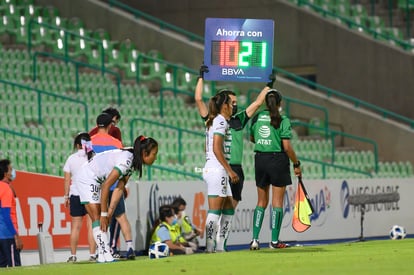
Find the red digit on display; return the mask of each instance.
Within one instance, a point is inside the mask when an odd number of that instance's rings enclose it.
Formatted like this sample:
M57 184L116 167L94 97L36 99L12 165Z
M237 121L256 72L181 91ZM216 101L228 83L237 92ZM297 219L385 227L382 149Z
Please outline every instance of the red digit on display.
M237 41L225 41L225 54L226 52L225 58L225 62L224 62L226 66L238 66L238 62L239 46L239 42Z

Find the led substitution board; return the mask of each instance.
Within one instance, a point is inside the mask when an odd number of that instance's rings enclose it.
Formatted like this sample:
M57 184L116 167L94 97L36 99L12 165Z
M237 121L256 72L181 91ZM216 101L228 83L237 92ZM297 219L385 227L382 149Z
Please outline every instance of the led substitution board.
M252 19L209 18L205 20L205 35L204 64L209 67L209 73L205 73L204 80L227 81L268 82L273 66L274 20Z

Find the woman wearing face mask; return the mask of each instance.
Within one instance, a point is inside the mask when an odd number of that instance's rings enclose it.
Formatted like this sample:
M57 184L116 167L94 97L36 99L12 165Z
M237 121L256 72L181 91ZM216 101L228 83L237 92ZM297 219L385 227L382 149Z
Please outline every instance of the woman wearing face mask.
M23 247L23 243L18 233L16 209L16 201L15 199L16 195L11 183L16 177L16 171L12 166L10 160L6 159L2 159L0 162L0 202L1 200L0 211L0 267L6 267L21 266L20 252Z
M154 228L151 239L151 244L157 242L162 242L168 245L170 252L177 255L182 254L192 254L193 252L192 247L187 247L185 243L180 242L180 233L176 229L175 225L177 224L177 217L172 206L170 205L164 205L159 208L159 219L155 222Z
M181 197L177 197L171 204L177 216L177 224L174 226L176 230L180 237L180 242L192 248L194 252L198 252L199 242L197 237L199 236L203 239L204 232L192 224L190 218L186 215L185 211L186 207L186 201Z

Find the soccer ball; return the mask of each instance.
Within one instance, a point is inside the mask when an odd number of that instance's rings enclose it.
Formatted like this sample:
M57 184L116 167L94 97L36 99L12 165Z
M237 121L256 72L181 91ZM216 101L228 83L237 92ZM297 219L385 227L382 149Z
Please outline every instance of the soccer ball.
M169 256L169 248L167 244L161 242L157 242L150 245L148 254L150 259L157 259L167 257Z
M404 239L406 235L406 231L404 227L397 225L393 225L389 233L389 235L392 240L403 239Z

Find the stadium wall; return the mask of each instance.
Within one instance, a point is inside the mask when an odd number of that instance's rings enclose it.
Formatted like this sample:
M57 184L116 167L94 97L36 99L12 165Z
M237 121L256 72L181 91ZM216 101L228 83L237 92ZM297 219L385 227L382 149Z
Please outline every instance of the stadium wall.
M386 237L392 225L396 224L404 226L409 234L414 234L414 225L410 222L412 218L412 204L411 195L414 191L414 178L406 179L378 179L362 180L354 179L332 180L307 180L303 179L315 211L311 218L312 227L304 233L298 234L291 227L294 197L296 184L288 187L285 194L284 207L285 214L281 234L281 239L287 241L318 241L352 239L357 239L360 235L360 208L349 205L347 196L357 194L374 194L388 192L398 192L400 200L394 203L381 203L367 206L364 224L364 236L368 238L373 237ZM13 184L17 194L17 210L19 233L23 240L25 250L37 250L37 243L38 223L43 222L43 231L48 231L53 237L54 249L68 249L71 222L68 210L64 207L63 188L64 178L17 171L17 176ZM146 237L161 205L171 203L175 197L181 196L186 200L187 204L186 212L194 224L203 229L208 209L205 183L201 181L159 182L160 181L140 182L131 180L129 196L126 201L127 214L132 227L136 250L143 249ZM254 182L245 182L242 201L237 208L228 245L247 245L251 238L252 215L254 210L257 198ZM260 238L263 243L268 242L270 236L269 207L266 212ZM87 247L86 229L84 224L80 236L79 247ZM121 240L121 248L125 250L124 244ZM201 245L206 240L201 239Z

